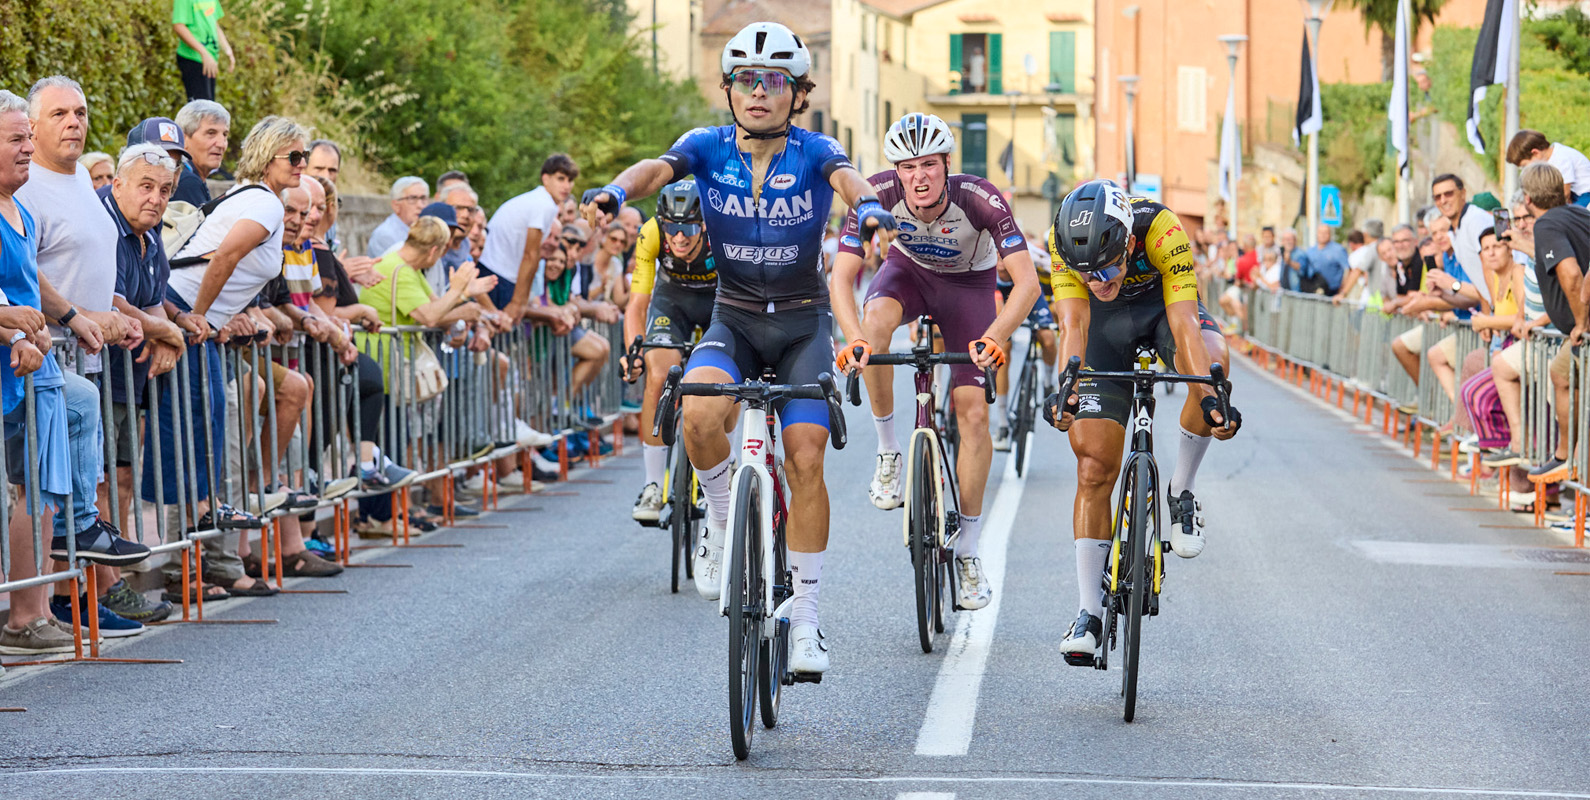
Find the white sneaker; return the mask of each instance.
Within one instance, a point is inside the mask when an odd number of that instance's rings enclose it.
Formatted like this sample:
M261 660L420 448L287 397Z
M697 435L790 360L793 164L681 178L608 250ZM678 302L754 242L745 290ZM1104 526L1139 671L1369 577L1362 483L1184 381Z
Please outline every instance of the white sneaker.
M499 479L497 483L501 488L522 489L524 486L524 475L522 471L517 470L512 473Z
M632 518L637 521L656 522L659 518L661 508L663 504L663 498L661 490L657 483L646 483L639 495L632 510Z
M958 606L966 610L976 610L986 607L991 600L991 590L980 562L980 558L957 558L956 563L958 570Z
M1204 520L1201 514L1201 506L1190 491L1183 490L1178 496L1169 499L1172 528L1169 543L1173 552L1183 558L1193 558L1200 554L1206 543L1204 531Z
M467 491L474 492L482 492L484 489L484 472L480 471L463 481L462 488Z
M698 542L693 563L695 585L699 595L705 600L714 601L718 599L721 593L721 579L720 575L726 529L712 529L709 525L704 528L706 532Z
M539 449L553 444L555 440L553 436L532 428L528 423L516 418L515 423L515 432L516 442L523 447Z
M900 467L902 457L899 452L878 454L875 472L869 490L869 496L873 504L879 509L888 510L899 507L902 503L900 491L901 484Z
M793 626L790 635L791 641L790 666L791 672L810 673L825 673L830 667L829 647L826 642L826 638L817 625L802 624Z

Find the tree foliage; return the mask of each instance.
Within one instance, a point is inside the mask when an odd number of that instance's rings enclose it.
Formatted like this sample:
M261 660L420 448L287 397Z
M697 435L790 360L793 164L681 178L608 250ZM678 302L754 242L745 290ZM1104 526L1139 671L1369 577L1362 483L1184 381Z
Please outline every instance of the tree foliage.
M1392 80L1395 45L1395 23L1399 0L1347 0L1347 5L1356 8L1364 22L1366 37L1372 29L1379 29L1382 35L1382 80L1388 82ZM1422 25L1427 22L1432 25L1447 0L1410 0L1410 37L1416 40Z
M1386 157L1386 110L1390 96L1390 84L1324 84L1321 88L1321 101L1324 123L1320 134L1321 152L1320 166L1322 182L1337 185L1347 197L1358 197L1366 187L1376 183L1381 174L1392 169L1392 160Z

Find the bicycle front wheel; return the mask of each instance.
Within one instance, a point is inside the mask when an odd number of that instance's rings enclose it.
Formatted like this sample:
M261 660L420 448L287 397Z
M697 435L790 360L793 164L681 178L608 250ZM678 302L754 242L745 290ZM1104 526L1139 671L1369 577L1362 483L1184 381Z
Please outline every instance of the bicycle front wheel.
M1033 429L1037 373L1035 362L1038 356L1035 348L1031 348L1023 365L1019 379L1017 395L1016 420L1012 430L1016 474L1024 475L1027 456L1029 435Z
M1132 478L1129 536L1125 543L1127 565L1125 573L1129 582L1125 626L1126 648L1123 675L1124 721L1134 721L1139 677L1139 662L1141 631L1147 612L1146 599L1152 566L1147 549L1149 538L1150 493L1153 482L1149 460L1145 458L1137 458Z
M917 620L920 644L924 653L932 653L933 623L940 597L937 545L938 505L934 490L937 472L932 445L929 436L919 435L912 438L910 457L912 476L908 509L910 550L913 565Z
M678 593L682 573L688 574L692 547L692 512L691 491L692 467L685 454L682 440L677 438L673 448L668 490L668 502L670 510L670 527L672 551L672 566L670 584L671 592Z
M731 530L734 563L724 563L728 578L726 605L729 619L729 708L731 741L736 758L742 760L748 757L756 719L756 707L762 601L761 541L763 537L760 498L762 488L753 471L738 477L736 513Z

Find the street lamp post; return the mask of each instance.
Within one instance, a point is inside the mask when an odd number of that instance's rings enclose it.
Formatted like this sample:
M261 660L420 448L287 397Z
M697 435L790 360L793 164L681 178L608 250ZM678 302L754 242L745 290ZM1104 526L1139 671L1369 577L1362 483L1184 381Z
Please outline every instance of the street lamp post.
M1247 35L1235 34L1218 36L1219 41L1226 46L1230 82L1229 86L1233 96L1235 95L1236 68L1241 44L1248 40ZM1229 213L1229 238L1233 241L1237 241L1237 222L1239 198L1239 181L1240 169L1233 165L1229 181L1231 189L1231 197ZM1237 165L1241 162L1240 137L1233 157ZM1235 120L1231 120L1227 124L1236 125Z
M1320 217L1319 210L1320 187L1319 180L1319 136L1317 131L1309 135L1308 169L1307 218L1308 226L1305 238L1313 236L1318 226ZM1312 61L1311 67L1317 83L1319 77L1320 31L1323 21L1322 17L1331 7L1333 0L1307 0L1310 14L1306 22L1312 43L1310 54Z
M1135 108L1136 86L1139 79L1138 75L1123 75L1116 79L1123 85L1126 101L1125 153L1125 190L1130 194L1135 180Z

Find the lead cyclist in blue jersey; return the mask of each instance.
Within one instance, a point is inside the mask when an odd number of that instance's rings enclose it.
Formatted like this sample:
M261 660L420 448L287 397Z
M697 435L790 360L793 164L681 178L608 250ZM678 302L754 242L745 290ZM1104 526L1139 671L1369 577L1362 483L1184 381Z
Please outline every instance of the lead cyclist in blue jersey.
M689 174L696 176L719 281L712 323L690 358L686 382L729 383L759 376L764 366L774 367L779 383L810 384L833 367L832 316L821 260L822 239L835 192L856 211L860 225L890 241L897 224L833 138L793 126L815 85L810 79L811 55L802 40L782 24L763 22L747 26L727 42L721 60L722 81L735 125L690 130L663 157L639 162L587 198L585 215L614 214L628 197L644 197ZM795 672L822 673L829 667L828 645L818 625L818 594L829 525L829 500L822 470L828 437L826 404L816 400L791 400L778 409L784 436L786 478L790 490L788 544L793 583L790 668ZM708 525L696 551L695 582L702 597L717 600L730 494L731 445L722 423L733 401L728 398L685 396L682 407L686 448L708 502Z

